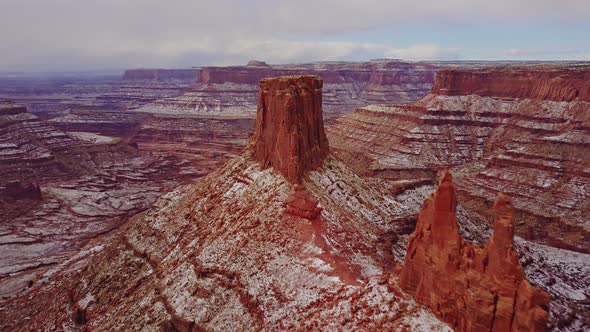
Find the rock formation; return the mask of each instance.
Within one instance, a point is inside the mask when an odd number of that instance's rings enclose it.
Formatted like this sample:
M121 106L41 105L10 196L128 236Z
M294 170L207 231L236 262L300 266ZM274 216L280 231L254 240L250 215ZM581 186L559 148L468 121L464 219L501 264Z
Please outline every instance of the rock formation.
M44 120L28 112L26 107L4 100L0 104L0 253L0 298L13 296L24 290L41 274L61 263L90 241L99 241L103 236L122 224L131 216L149 208L161 194L198 175L195 166L170 154L163 156L143 153L120 138L79 131L65 132L53 126L59 122ZM85 122L81 114L73 113L66 117L75 128L65 125L65 130L87 129L118 133L130 125L128 113L90 113Z
M586 217L590 211L590 206L586 203L590 198L590 138L590 103L584 100L584 87L590 81L581 79L590 76L590 65L569 67L565 66L489 68L484 70L457 69L450 71L443 71L438 75L433 92L412 105L375 105L364 107L340 119L326 130L332 151L356 169L360 174L390 179L433 178L437 171L448 165L462 170L457 173L456 184L460 193L466 196L463 204L471 206L482 216L490 214L485 204L491 204L497 191L501 191L514 198L514 207L523 215L515 230L517 235L556 247L590 253L590 225Z
M437 78L432 90L433 94L452 96L461 96L475 94L481 96L489 96L526 99L561 101L583 101L590 102L590 71L581 66L579 70L568 68L542 68L534 67L512 68L508 67L500 69L459 70L442 70L437 73Z
M379 180L366 180L357 176L340 161L329 156L321 122L322 80L314 75L264 80L261 85L260 117L249 149L193 184L181 187L163 196L150 211L137 215L104 243L90 243L87 248L70 260L39 276L28 291L0 303L0 331L17 330L24 326L31 330L114 330L137 331L155 330L176 331L374 330L400 331L407 330L449 332L449 328L401 290L396 281L388 278L392 268L391 241L399 230L399 218L408 218L408 208L392 198Z
M463 240L458 231L456 209L457 203L450 173L445 171L435 192L426 200L418 218L415 232L411 235L400 281L403 288L414 294L418 301L430 307L436 315L459 331L544 331L548 320L549 295L542 290L531 286L524 276L513 242L514 213L509 198L499 193L493 209L495 215L493 235L484 247L475 246Z
M271 167L280 172L290 181L294 183L300 183L305 172L319 167L329 151L328 143L324 130L322 111L322 79L317 76L286 76L261 80L256 123L251 143L255 158L259 161L263 169Z
M251 60L247 63L247 67L270 67L266 62L257 60Z
M430 89L434 80L435 66L423 63L414 63L391 60L375 60L368 62L327 62L303 64L268 65L260 61L251 62L246 66L212 67L201 67L199 80L178 97L161 99L140 108L142 112L228 116L254 116L257 104L258 84L261 79L270 77L294 75L316 75L322 77L324 82L323 108L326 115L337 115L371 103L395 103L415 101L426 94Z

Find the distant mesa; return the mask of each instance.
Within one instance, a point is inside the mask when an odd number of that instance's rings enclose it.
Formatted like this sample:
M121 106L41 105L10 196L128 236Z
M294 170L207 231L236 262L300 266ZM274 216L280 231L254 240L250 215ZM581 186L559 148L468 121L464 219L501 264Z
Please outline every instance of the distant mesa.
M285 76L261 80L259 98L255 128L251 143L255 158L263 168L271 167L280 172L290 181L294 183L300 183L304 172L319 167L329 151L328 142L324 130L322 111L322 92L323 80L319 76L302 75L298 76Z
M479 247L465 241L459 233L456 214L457 202L450 172L445 171L435 192L425 201L418 218L416 229L410 238L405 261L401 276L401 287L414 294L417 301L431 308L438 317L447 322L458 331L545 331L548 318L549 295L544 291L531 285L526 279L513 244L514 226L514 210L510 201L504 194L498 194L493 210L495 217L493 235L484 247Z
M266 62L257 60L251 60L247 63L247 67L266 67L270 68L270 67Z

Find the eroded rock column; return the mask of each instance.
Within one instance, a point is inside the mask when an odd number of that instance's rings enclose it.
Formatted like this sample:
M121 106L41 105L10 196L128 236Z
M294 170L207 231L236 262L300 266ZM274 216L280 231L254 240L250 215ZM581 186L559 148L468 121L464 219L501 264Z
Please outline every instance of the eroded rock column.
M302 76L285 76L261 80L255 129L250 142L256 160L261 164L262 168L272 167L283 174L286 179L293 183L299 184L305 172L319 167L329 151L328 143L324 130L322 111L322 92L323 80L318 76Z
M400 280L401 286L414 295L417 301L428 306L441 319L447 322L458 331L542 331L547 327L549 295L542 290L531 285L526 279L513 244L514 226L514 210L508 197L503 194L498 194L494 208L494 233L484 247L479 247L465 241L458 232L456 216L456 200L450 173L445 170L437 190L425 201L419 216L415 232L411 235L405 261Z

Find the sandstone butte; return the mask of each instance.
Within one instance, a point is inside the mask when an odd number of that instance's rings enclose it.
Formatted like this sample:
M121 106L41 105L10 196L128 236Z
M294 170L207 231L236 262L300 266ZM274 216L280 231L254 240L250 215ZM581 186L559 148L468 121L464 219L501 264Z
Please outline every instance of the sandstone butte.
M544 291L531 285L526 279L513 244L514 226L514 212L509 198L500 192L493 207L495 218L493 226L494 233L483 248L464 241L459 233L456 214L457 203L451 174L445 169L436 191L426 200L419 215L416 229L410 237L405 261L400 280L402 288L414 294L417 301L430 307L439 318L447 322L458 331L545 331L548 318L549 295Z
M256 121L254 133L250 143L253 149L254 155L261 165L263 169L271 167L280 172L285 178L294 183L301 183L301 179L305 171L312 170L320 166L323 160L329 153L328 141L325 135L322 114L322 92L323 80L318 76L285 76L261 80Z

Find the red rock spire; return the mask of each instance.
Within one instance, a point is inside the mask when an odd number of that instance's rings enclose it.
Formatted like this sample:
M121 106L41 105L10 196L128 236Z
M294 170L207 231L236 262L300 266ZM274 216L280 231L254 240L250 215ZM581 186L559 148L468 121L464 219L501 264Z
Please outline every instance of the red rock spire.
M456 219L456 200L450 173L445 170L437 189L425 202L419 215L416 229L410 238L404 266L401 272L400 284L405 289L413 293L417 301L430 307L437 316L450 324L458 331L544 331L547 322L549 297L543 290L534 287L526 280L513 244L514 210L508 197L499 192L494 208L494 233L484 247L478 247L465 241L459 234Z
M255 131L250 143L255 157L260 163L263 168L272 167L283 174L291 183L301 183L301 178L306 171L319 167L329 151L327 139L324 130L322 111L322 92L323 80L318 76L305 76L287 76L265 79L261 80Z

